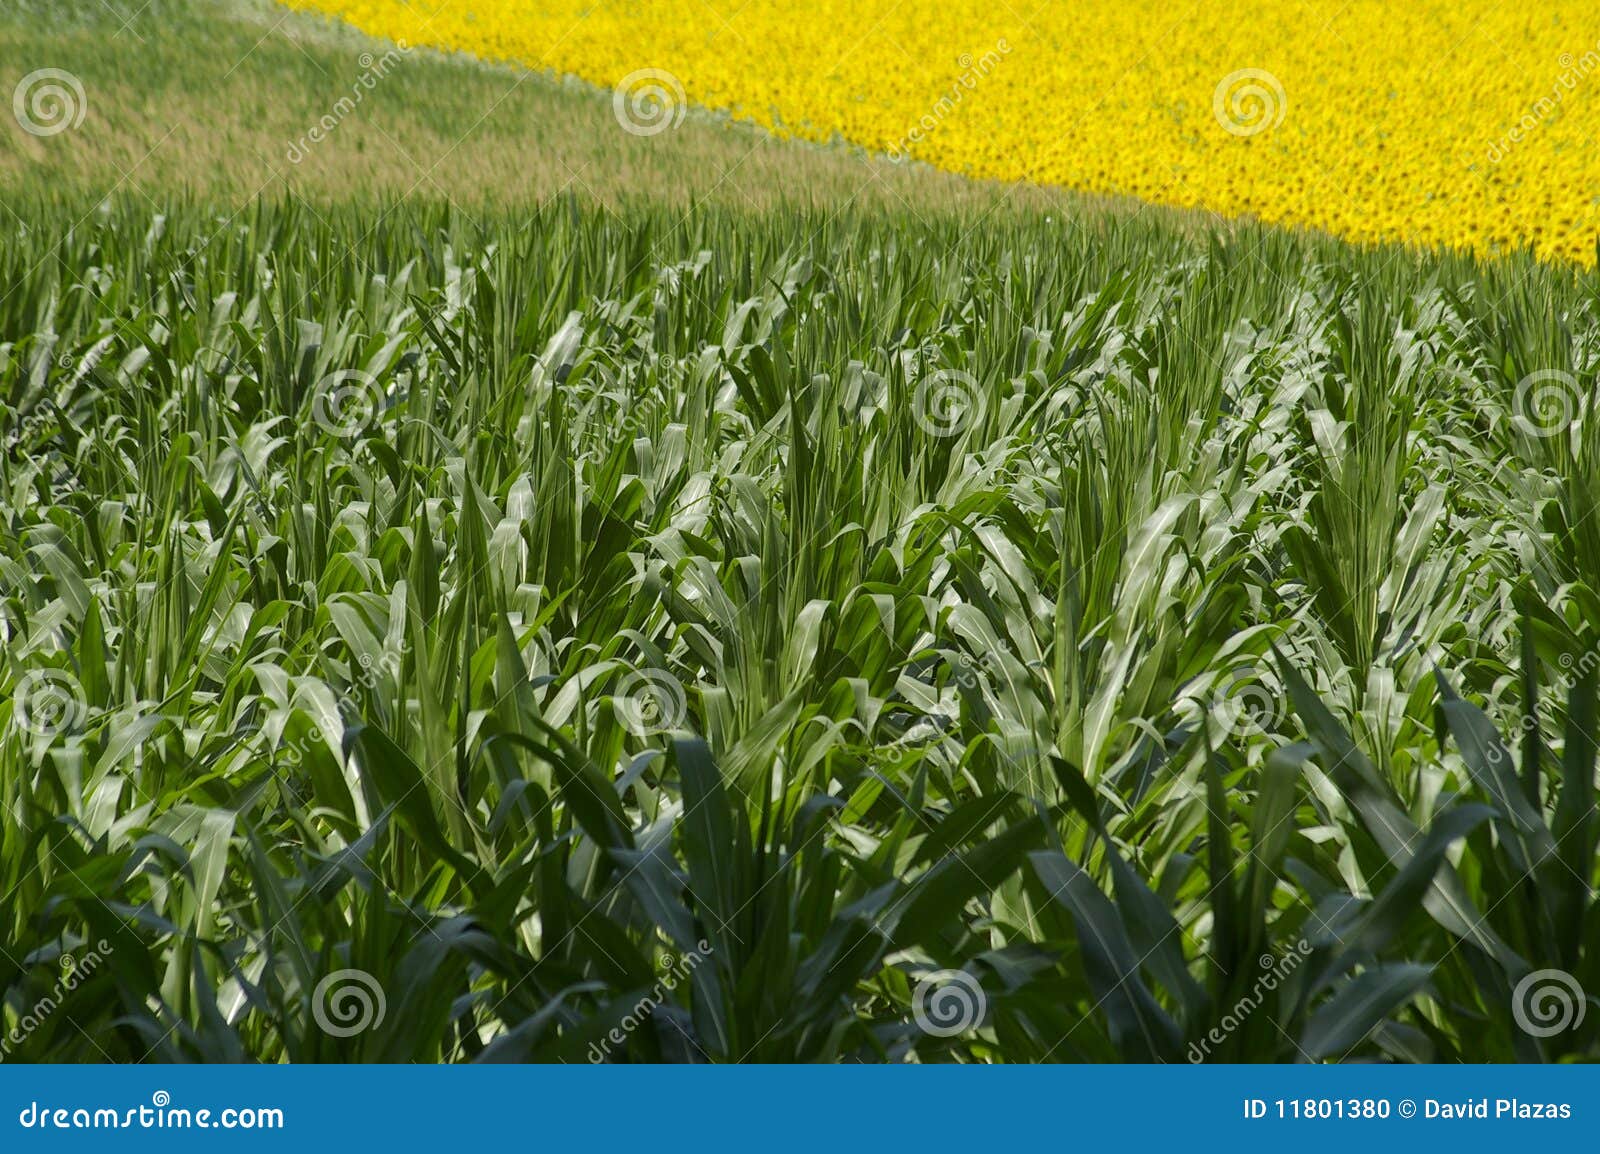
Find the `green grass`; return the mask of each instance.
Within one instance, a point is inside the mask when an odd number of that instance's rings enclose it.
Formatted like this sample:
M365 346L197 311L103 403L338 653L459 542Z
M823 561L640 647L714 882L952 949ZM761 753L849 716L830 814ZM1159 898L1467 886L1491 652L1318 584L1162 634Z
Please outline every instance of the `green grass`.
M69 177L7 199L0 283L0 1060L1526 1061L1600 1058L1600 977L1594 720L1600 660L1600 434L1592 417L1600 311L1593 275L1516 260L1488 266L1241 227L1209 236L1170 218L964 201L772 206L572 195L463 208L356 184L348 197L230 201L219 188L126 187L99 208ZM782 164L860 163L810 149ZM593 99L549 84L537 99Z

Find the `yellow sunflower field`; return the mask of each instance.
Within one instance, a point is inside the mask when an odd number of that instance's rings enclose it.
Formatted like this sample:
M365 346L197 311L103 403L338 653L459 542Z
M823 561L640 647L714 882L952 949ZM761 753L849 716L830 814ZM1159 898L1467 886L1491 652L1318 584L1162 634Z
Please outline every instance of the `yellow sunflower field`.
M370 33L571 74L604 86L632 83L640 106L682 98L804 139L837 139L976 176L1033 181L1316 228L1359 241L1393 240L1493 252L1527 246L1540 255L1593 263L1600 183L1600 27L1577 3L1498 4L1490 0L1405 4L1257 0L1244 15L1229 5L941 2L787 4L771 0L649 0L626 4L565 0L289 0L292 6L333 12Z

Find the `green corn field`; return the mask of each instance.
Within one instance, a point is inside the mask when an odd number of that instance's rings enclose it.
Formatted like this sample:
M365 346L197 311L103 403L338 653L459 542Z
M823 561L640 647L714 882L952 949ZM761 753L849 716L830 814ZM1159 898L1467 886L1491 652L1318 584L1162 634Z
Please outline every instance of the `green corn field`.
M0 1061L1107 1062L1570 1061L1600 1058L1596 692L1600 679L1600 293L1593 272L1516 258L1490 263L1260 228L943 192L911 203L680 203L561 190L517 205L370 194L365 205L283 190L238 200L172 183L92 197L30 181L25 156L6 179L0 255Z

